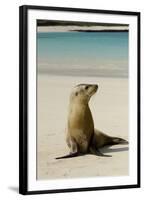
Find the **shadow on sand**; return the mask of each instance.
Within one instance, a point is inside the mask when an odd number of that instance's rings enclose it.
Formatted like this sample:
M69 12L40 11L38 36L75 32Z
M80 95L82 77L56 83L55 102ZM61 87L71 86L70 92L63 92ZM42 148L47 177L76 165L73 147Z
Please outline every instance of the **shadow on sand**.
M129 147L126 147L114 148L111 149L110 147L112 146L107 146L105 147L100 149L101 152L104 153L112 153L119 152L128 151L129 149Z

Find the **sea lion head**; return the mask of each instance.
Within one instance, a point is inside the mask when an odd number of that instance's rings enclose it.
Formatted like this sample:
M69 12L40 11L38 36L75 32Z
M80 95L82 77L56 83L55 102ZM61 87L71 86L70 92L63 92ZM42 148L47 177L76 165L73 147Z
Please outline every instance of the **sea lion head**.
M79 84L75 86L72 91L70 99L76 103L77 102L84 103L88 103L91 97L96 93L98 89L98 85L96 84Z

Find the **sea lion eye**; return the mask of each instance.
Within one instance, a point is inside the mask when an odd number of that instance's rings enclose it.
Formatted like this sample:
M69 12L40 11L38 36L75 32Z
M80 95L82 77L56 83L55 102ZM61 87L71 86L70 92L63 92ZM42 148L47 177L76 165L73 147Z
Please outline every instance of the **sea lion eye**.
M85 86L86 91L89 87L90 86Z
M76 92L75 95L78 96L78 92Z

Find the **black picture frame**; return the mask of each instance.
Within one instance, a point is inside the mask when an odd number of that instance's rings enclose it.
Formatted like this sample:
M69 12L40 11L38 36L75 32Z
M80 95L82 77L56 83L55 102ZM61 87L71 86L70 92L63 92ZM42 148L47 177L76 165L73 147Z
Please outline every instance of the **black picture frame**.
M140 12L123 11L105 10L88 9L76 8L54 7L39 6L29 5L24 5L19 7L19 193L24 195L37 194L51 193L72 192L88 191L101 190L116 189L139 188L140 186ZM123 15L136 16L137 18L137 75L137 130L137 184L127 185L108 186L100 187L81 188L65 189L44 190L34 191L29 191L28 188L28 83L28 27L28 10L41 10L64 11L68 12L91 13L109 14L114 15Z

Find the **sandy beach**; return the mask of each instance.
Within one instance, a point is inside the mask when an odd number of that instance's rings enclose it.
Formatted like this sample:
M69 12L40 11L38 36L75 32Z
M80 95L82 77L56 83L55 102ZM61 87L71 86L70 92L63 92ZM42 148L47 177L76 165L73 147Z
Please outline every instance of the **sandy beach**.
M71 90L76 84L83 83L95 83L99 84L99 89L97 94L93 96L90 102L90 106L94 120L95 126L98 129L112 136L117 136L128 140L128 79L124 78L83 77L53 76L44 75L39 73L38 76L37 106L37 120L38 124L37 131L37 177L39 180L50 179L83 177L112 176L119 176L128 175L129 169L128 145L119 145L111 147L106 147L100 150L105 154L113 156L111 157L98 157L91 154L68 159L57 160L54 158L67 154L69 151L65 139L65 131L67 120L69 97Z
M120 31L124 30L128 30L128 26L38 26L37 29L38 32L65 32L69 31L82 30L91 30L95 31L110 30L108 31L115 30Z

